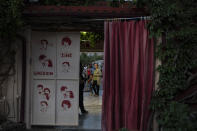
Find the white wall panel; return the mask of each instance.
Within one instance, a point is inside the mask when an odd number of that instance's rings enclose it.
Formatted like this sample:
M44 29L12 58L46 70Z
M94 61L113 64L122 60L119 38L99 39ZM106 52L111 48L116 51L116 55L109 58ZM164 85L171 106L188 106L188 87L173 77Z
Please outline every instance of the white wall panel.
M32 99L32 124L35 125L78 125L78 121L79 85L79 70L80 48L80 32L74 33L52 32L32 32L32 39L31 43L32 47L32 84L32 90L33 94Z
M80 47L80 34L78 33L58 33L57 42L57 78L60 79L64 78L65 79L79 79L79 65Z
M32 124L47 125L54 125L55 123L55 88L55 80L34 80L33 89L33 113L32 118L33 116Z
M56 124L59 125L77 125L78 121L78 103L77 105L79 99L78 94L79 81L77 80L58 80L57 83L57 90L56 90L58 95L55 97L57 97L56 102Z
M33 77L36 78L53 78L55 77L56 61L56 33L52 33L48 32L47 33L39 32L32 32L32 59L33 73Z

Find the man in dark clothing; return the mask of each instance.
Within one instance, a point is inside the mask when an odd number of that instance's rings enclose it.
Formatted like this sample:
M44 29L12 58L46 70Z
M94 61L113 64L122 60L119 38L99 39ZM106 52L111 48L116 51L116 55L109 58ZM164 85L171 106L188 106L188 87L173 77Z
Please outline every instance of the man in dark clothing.
M83 70L83 68L80 62L80 77L79 90L79 106L82 114L85 114L89 112L85 110L83 100L83 95L84 85L85 79L82 74Z

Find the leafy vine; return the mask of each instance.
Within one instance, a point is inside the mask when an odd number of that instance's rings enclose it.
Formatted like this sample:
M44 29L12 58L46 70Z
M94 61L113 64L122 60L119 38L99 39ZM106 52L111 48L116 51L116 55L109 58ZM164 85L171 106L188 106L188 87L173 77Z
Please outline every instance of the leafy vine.
M21 18L23 4L23 0L0 0L0 70L0 97L2 97L2 86L7 79L12 75L15 73L15 57L17 45L14 43L17 37L18 32L21 31L23 23L23 22Z
M96 43L102 40L103 42L104 40L104 33L102 32L81 32L80 35L81 33L80 40L81 42L86 41L88 41L89 42L91 47L94 47Z
M176 99L177 95L192 87L197 86L197 71L196 73L197 63L197 18L196 20L197 12L196 8L197 6L197 2L194 0L152 0L149 4L149 8L151 12L152 19L149 25L149 28L153 36L158 37L163 37L163 42L157 46L156 56L160 59L162 63L157 69L160 74L158 85L159 89L155 91L152 100L151 108L156 112L157 116L157 120L160 127L165 131L190 131L197 130L197 117L196 110L192 110L191 104L191 100L195 100L196 105L197 93L194 93L190 96L186 96L191 98L190 102L186 101L186 97L179 100Z
M177 100L176 97L179 93L183 92L188 89L191 88L197 84L197 73L196 69L197 65L197 12L196 8L197 6L197 0L138 0L137 5L148 5L152 19L149 26L152 36L165 38L161 44L157 48L157 57L162 61L162 65L159 66L157 70L160 72L160 76L158 84L159 89L155 91L152 100L151 107L156 113L159 126L165 131L190 131L197 130L197 119L196 110L192 110L191 103L196 103L197 95L194 91L192 95L182 99ZM13 43L16 40L17 34L22 28L23 24L21 17L21 12L23 5L23 0L0 0L0 70L0 94L1 92L2 85L8 77L14 73L15 56L17 45ZM40 3L44 5L73 5L72 0L67 1L63 0L40 0ZM98 0L82 0L74 3L77 5L87 5ZM191 98L189 103L187 98Z
M45 5L56 5L60 6L58 5L71 6L80 6L78 5L84 6L93 5L96 3L94 2L103 1L101 0L77 0L79 1L75 0L38 0L40 1L36 4Z

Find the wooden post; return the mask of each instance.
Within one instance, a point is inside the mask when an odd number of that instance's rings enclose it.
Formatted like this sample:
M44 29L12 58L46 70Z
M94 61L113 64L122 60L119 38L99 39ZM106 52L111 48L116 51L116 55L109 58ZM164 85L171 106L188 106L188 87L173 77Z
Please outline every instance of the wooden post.
M155 90L158 90L158 84L157 84L159 80L159 73L156 69L157 69L160 64L161 66L161 61L157 58L155 58L155 86ZM158 124L156 120L156 114L154 114L153 123L153 131L158 131L159 129ZM162 37L161 37L157 39L155 46L159 45L162 41ZM155 48L157 49L156 46Z

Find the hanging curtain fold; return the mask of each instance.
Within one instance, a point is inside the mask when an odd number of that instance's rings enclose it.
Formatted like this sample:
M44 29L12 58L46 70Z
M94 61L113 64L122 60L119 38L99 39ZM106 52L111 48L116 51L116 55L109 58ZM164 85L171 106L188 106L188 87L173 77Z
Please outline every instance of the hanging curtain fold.
M149 108L150 101L153 88L153 81L154 59L154 46L153 39L149 39L149 33L145 27L147 22L143 20L139 21L111 22L104 22L104 31L105 35L104 50L105 53L104 58L104 76L103 89L104 87L103 96L102 119L102 131L113 131L117 130L121 128L126 128L130 130L143 131L147 130L148 121L150 113Z

